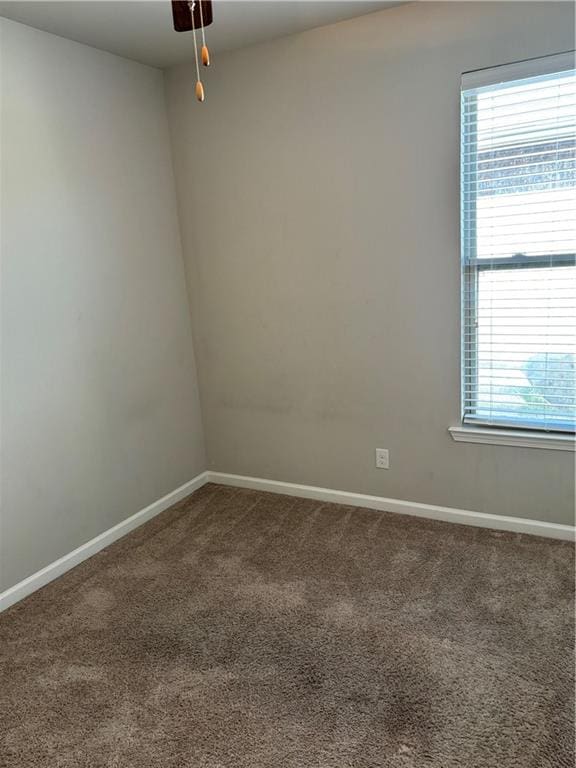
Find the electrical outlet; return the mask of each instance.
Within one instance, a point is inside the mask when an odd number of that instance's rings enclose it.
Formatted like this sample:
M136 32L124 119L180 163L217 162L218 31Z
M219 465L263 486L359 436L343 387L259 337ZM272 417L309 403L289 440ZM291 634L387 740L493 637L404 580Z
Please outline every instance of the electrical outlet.
M389 453L388 449L384 449L376 448L376 467L380 469L389 469Z

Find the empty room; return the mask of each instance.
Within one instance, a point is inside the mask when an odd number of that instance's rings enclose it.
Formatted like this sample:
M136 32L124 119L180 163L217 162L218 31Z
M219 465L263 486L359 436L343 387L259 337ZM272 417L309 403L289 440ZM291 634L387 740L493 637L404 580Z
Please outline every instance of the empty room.
M354 0L15 0L0 3L0 763L5 768L574 768L574 580L576 377L576 6L569 1L393 2Z

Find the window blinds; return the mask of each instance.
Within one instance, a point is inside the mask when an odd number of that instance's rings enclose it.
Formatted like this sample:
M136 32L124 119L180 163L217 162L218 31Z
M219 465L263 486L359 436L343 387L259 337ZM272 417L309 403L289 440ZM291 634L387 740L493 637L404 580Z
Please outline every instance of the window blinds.
M549 430L575 431L576 402L576 75L572 53L463 75L461 103L461 208L463 313L462 332L462 402L464 423Z

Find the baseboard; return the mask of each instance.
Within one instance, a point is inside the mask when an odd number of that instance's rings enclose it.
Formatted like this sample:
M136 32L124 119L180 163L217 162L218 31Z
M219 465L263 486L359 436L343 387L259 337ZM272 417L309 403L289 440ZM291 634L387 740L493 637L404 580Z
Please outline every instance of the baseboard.
M528 534L557 539L573 541L575 537L575 528L572 526L514 517L497 515L439 506L342 491L318 487L209 471L208 482L272 492L291 496L295 496L396 513L460 524Z
M575 540L574 526L490 514L350 492L272 480L210 471L206 471L140 511L0 594L0 612L6 609L47 584L200 488L208 482L224 485L246 488L402 514L454 523L529 534L563 540Z
M69 570L167 509L204 485L208 482L208 472L203 472L188 482L106 531L0 594L0 612L6 609L65 573Z

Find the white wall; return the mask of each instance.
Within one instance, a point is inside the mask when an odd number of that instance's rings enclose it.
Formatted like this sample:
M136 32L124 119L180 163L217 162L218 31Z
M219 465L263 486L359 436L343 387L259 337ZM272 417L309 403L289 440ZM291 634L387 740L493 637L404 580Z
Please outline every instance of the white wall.
M191 479L205 468L197 385L177 218L161 72L3 19L1 23L1 149L2 493L0 519L1 591Z
M209 464L214 469L493 513L569 523L574 512L574 470L572 454L529 449L452 443L446 429L459 421L459 93L461 72L574 48L574 11L571 3L415 3L213 58L215 67L205 74L207 101L201 106L193 100L194 72L191 65L169 71L167 85L182 229L197 340ZM391 450L391 470L374 469L374 447Z

